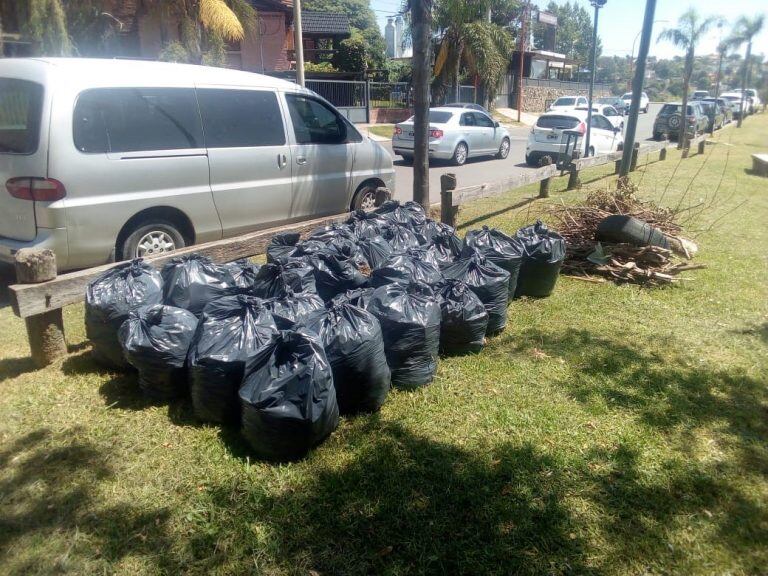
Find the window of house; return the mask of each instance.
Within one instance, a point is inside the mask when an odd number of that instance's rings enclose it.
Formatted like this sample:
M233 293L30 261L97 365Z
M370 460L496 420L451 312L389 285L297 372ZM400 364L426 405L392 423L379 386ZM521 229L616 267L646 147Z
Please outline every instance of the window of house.
M79 151L90 153L148 151L203 148L202 127L194 89L190 88L105 88L88 90L80 94L74 110L74 142Z
M206 89L198 89L198 99L204 127L205 143L208 148L251 147L284 145L286 141L282 116L275 93L270 91L219 89Z
M343 119L333 110L321 102L312 98L300 95L288 94L286 97L297 144L337 144L346 142L347 127Z

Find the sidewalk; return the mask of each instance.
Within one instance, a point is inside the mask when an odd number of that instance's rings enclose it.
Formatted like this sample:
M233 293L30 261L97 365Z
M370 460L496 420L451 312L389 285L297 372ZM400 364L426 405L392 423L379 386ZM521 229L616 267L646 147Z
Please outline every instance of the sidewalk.
M508 118L512 121L517 121L518 112L516 109L508 108L504 108L498 107L494 110L498 113ZM540 114L526 113L528 112L522 112L520 116L521 123L529 126L533 126L536 122Z
M365 134L372 140L380 142L390 142L392 137L386 137L375 134L368 129L372 126L393 126L393 124L373 124L359 123L354 126L361 132Z

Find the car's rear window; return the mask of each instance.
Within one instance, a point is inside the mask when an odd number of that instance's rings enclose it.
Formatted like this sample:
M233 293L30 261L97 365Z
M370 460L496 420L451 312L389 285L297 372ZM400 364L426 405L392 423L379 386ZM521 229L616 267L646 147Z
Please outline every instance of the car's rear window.
M573 129L580 123L580 119L570 116L553 115L551 116L541 116L535 125L540 128L544 128Z
M43 97L43 86L29 81L11 78L0 78L0 153L11 154L32 154L38 149Z
M670 115L675 113L679 113L681 109L681 104L665 104L662 108L660 112L661 115ZM687 108L687 112L689 115L693 113L692 107L689 105Z
M453 115L453 113L444 111L429 111L429 122L432 123L439 123L437 124L445 123L449 121Z
M569 97L562 97L558 99L554 102L554 106L570 106L575 104L575 98Z

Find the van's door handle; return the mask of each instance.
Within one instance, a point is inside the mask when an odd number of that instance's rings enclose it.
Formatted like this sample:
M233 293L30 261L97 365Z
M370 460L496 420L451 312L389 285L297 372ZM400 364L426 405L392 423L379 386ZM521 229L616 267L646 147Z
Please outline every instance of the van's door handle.
M287 164L287 158L285 154L278 154L277 156L277 160L278 166L280 169L284 168Z
M307 163L307 158L304 156L297 156L296 162L300 165L306 165Z

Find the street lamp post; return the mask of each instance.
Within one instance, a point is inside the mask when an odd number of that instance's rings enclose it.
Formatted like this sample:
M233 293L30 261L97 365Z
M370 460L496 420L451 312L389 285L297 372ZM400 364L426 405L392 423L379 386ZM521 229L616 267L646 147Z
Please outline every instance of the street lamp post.
M596 49L598 22L599 9L605 5L608 0L590 0L591 5L594 7L594 22L591 51L591 61L590 78L587 110L587 127L585 141L585 156L589 156L593 96L593 92L595 79L596 57Z

